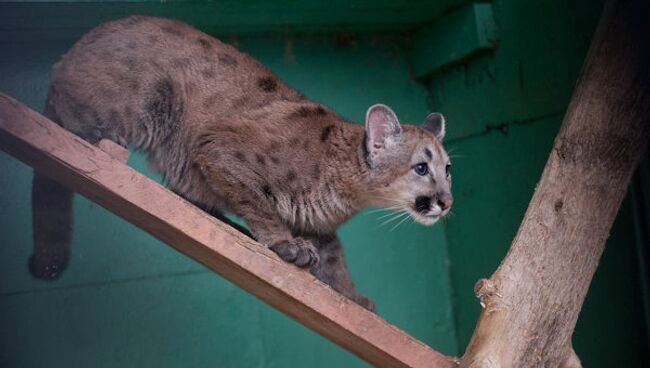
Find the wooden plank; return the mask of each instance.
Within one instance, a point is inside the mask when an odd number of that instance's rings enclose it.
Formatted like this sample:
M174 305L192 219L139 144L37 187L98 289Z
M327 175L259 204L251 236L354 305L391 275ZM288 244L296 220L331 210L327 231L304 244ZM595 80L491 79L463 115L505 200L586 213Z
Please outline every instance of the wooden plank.
M105 152L114 159L122 163L127 163L130 153L127 149L110 140L106 139L102 139L97 143L97 147Z
M418 77L423 77L437 73L450 66L467 60L484 52L494 49L497 39L496 29L491 3L477 3L464 6L448 14L443 15L427 27L423 29L415 35L412 48L409 55L414 74Z
M457 367L454 360L439 353L329 288L308 273L280 260L274 253L203 212L163 187L115 159L97 147L93 146L10 97L0 92L0 148L41 172L53 178L141 228L289 316L372 364L383 367Z

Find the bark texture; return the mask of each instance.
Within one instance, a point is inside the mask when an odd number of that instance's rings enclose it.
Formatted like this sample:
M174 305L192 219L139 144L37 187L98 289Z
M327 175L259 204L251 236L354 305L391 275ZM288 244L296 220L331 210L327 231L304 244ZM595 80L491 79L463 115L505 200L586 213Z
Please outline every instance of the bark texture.
M607 3L561 129L522 224L508 254L492 277L478 282L475 290L484 308L474 334L461 365L467 367L580 367L580 362L572 349L571 338L578 316L616 215L632 176L649 140L650 110L650 38L650 5L644 0L620 0Z

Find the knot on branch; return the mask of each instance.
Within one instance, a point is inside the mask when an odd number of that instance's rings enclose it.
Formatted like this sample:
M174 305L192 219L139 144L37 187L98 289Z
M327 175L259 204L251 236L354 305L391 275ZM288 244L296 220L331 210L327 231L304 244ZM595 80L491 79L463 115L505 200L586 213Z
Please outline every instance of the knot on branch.
M499 293L498 294L498 289L494 282L489 279L481 279L475 284L474 291L477 298L479 298L481 307L486 309L486 305L489 304L493 296L501 297Z

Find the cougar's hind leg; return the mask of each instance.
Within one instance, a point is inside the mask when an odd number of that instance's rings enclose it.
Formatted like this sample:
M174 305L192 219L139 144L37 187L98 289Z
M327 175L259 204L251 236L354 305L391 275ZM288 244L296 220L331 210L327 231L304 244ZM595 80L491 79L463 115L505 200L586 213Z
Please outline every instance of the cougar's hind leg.
M251 232L245 227L233 221L226 217L224 213L218 210L210 210L205 212L209 213L212 216L232 227L244 235L252 239L255 239Z
M241 233L247 236L252 239L255 239L251 232L245 227L236 223L225 216L224 212L216 208L212 207L191 199L184 195L184 194L173 188L170 188L173 192L183 198L197 207L203 211L232 227Z

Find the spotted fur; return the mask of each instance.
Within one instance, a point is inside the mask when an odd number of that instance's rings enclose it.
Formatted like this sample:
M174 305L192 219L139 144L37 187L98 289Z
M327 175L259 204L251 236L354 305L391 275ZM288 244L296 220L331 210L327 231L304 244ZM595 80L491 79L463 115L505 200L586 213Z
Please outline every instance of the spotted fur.
M94 143L105 137L147 153L152 168L162 174L170 189L219 218L221 211L229 211L243 218L258 241L276 251L283 259L309 269L314 275L367 308L374 308L370 300L358 294L349 276L342 249L335 233L337 227L366 206L398 207L411 211L416 220L427 223L444 213L431 214L439 202L450 197L450 182L444 173L448 158L435 132L444 134L444 119L436 115L429 123L431 130L400 125L391 109L382 105L370 107L366 120L366 127L348 122L326 107L309 101L286 85L258 62L234 48L179 22L156 18L135 16L107 23L89 32L54 66L45 114L69 130ZM38 277L54 277L64 269L68 259L70 217L69 192L38 175L34 182L35 249L32 271ZM417 176L411 168L419 161L428 163L432 171L427 177ZM60 201L48 199L48 187L51 191Z

